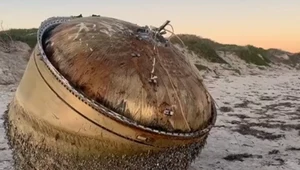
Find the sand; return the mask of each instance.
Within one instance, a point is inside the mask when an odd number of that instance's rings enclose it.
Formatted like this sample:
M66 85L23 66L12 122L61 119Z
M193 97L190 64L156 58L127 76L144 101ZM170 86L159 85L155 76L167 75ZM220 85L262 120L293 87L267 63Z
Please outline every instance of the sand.
M216 78L207 75L204 81L217 103L219 109L217 122L208 139L208 142L199 158L192 164L191 170L253 170L254 168L262 170L296 170L300 169L300 101L300 76L295 72L291 71L286 73L270 72L263 75L223 76ZM12 169L12 165L11 152L8 147L7 142L4 136L3 120L0 120L0 169ZM15 85L5 86L0 86L0 115L6 110L6 106L12 98L13 93L15 89Z
M249 169L272 170L296 170L300 169L300 99L300 75L295 72L279 73L271 72L264 75L233 77L235 76L222 77L218 79L205 79L206 83L219 106L219 112L216 126L212 131L208 139L208 143L200 156L193 165L194 169L234 170L238 169L251 170Z

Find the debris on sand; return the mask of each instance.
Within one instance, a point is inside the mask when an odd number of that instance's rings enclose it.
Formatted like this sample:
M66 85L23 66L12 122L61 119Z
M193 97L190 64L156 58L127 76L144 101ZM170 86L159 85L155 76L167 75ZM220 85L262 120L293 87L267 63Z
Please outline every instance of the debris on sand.
M245 153L242 154L231 154L223 158L224 159L228 161L239 161L243 162L245 158L255 158L260 159L264 157L261 155L256 155Z
M285 149L287 150L285 151L300 151L300 147L289 147Z
M236 108L247 108L249 103L251 102L247 100L244 100L242 103L238 103L233 106Z
M234 110L230 107L222 106L224 107L220 107L219 110L222 112L232 112Z
M260 130L255 129L251 127L248 125L244 124L240 124L236 130L233 130L243 135L250 135L260 139L269 140L276 140L282 138L286 137L285 136L284 134L275 134L267 132Z
M242 119L242 120L248 118L252 118L244 114L228 114L228 116L234 116L239 118Z
M277 154L281 153L280 152L280 151L276 149L273 150L267 153L270 155Z
M273 159L277 162L275 163L271 163L268 165L272 166L270 165L275 166L281 166L285 164L285 161L281 158L275 158L277 159Z

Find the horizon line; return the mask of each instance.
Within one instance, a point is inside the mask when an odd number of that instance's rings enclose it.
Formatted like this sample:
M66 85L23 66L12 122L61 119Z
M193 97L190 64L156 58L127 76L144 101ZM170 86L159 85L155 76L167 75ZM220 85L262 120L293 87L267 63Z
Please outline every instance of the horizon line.
M300 50L294 51L286 50L279 47L264 47L253 44L246 44L230 43L220 42L211 38L207 37L204 37L200 35L198 35L194 33L177 33L177 35L192 35L196 36L200 38L207 39L216 43L218 43L222 45L235 45L245 47L249 46L253 46L257 48L261 48L265 50L269 50L274 49L289 53L294 54L296 54L300 53ZM16 28L11 28L7 29L3 28L3 30L1 27L0 34L3 31L15 30L20 29L39 29L39 27L28 27L18 28L14 27Z

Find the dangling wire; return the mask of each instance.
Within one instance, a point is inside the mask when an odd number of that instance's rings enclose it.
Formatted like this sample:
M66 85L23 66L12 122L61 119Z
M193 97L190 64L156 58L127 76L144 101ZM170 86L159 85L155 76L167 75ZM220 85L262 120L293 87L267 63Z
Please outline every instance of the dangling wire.
M155 85L157 85L157 78L158 78L155 74L156 59L155 54L153 57L152 68L150 76L150 80L149 81ZM154 43L153 50L156 55L158 55L158 52L157 45L158 44ZM155 42L156 37L158 32L156 31L155 30L154 38L151 36L150 36L153 42L154 40ZM150 33L154 31L149 27L148 28L150 29Z
M162 36L162 31L170 33L171 35L168 39L169 43L172 37L176 37L181 43L183 47L183 48L187 49L186 45L185 44L179 36L175 34L173 26L167 21L167 22L162 25L161 27L152 29L151 27L147 26L146 27L146 31L148 31L148 36L154 43L153 50L155 54L153 57L152 68L149 82L154 84L156 87L157 83L157 78L158 78L155 74L156 58L160 58L158 49L156 41L158 37L157 38L158 35ZM190 64L192 68L200 79L201 79L201 76L197 74L195 67L191 60L185 57L184 60L185 60ZM214 99L211 95L212 94L207 93L208 95L211 99L214 104L219 108L219 107ZM176 95L180 106L181 113L183 114L182 106L178 95ZM189 125L184 115L182 115L186 125L190 129ZM174 84L170 78L171 85L175 88ZM165 28L168 26L171 28L171 31ZM207 88L203 85L204 89L208 92Z
M182 44L183 48L187 49L187 47L180 37L176 34L175 35L174 27L170 24L165 25L171 27L172 31L169 30L165 28L163 30L171 34L171 35L168 39L169 43L171 39L174 35ZM219 106L216 101L211 95L212 94L208 93L209 96L212 100L215 105L216 103L216 107L219 108ZM193 63L190 62L190 60L187 61L191 64L192 68L193 67ZM207 86L202 86L204 87L207 92L209 90L205 87ZM195 71L197 71L196 69Z

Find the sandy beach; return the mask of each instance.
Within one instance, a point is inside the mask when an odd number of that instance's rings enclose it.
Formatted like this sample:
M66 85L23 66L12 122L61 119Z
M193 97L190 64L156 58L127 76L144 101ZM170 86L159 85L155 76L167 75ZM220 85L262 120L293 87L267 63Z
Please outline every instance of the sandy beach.
M211 132L206 145L200 156L191 166L190 170L249 170L255 168L261 170L296 170L300 169L300 149L299 145L300 139L300 76L295 72L291 71L286 73L270 72L263 75L227 76L223 76L216 78L208 76L204 81L209 90L216 101L218 106L218 116L216 125ZM7 170L12 169L12 163L11 152L8 146L5 137L5 131L3 127L3 121L1 118L0 123L0 169ZM1 117L12 97L16 87L14 85L6 86L1 85L0 88L0 109Z

